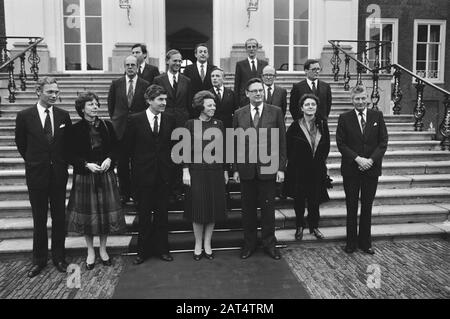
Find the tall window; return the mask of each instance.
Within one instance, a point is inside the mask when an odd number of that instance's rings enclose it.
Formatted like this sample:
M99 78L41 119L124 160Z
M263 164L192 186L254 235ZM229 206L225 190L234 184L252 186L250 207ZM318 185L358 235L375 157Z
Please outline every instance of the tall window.
M103 70L102 20L101 13L101 0L63 0L64 42L65 66L65 71L80 71Z
M282 71L303 71L303 66L308 56L309 48L309 0L276 0L274 3L274 64L276 69Z
M391 63L397 63L398 41L398 19L391 19L383 18L375 19L368 18L366 21L366 40L377 41L387 41L391 42L391 47L383 46L380 52L378 61L381 67L387 65L388 57ZM375 60L375 50L370 50L368 56L369 62L372 67Z
M445 45L446 20L415 20L414 25L414 71L417 75L435 82L443 82L444 78Z

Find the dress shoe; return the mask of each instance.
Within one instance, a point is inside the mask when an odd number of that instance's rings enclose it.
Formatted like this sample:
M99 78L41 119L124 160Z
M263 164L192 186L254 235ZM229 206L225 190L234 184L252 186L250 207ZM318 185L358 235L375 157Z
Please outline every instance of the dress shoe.
M253 250L245 248L243 248L240 255L241 259L246 259L248 258L253 254Z
M214 258L214 254L212 251L211 254L209 254L205 252L204 253L205 258L209 260L213 260Z
M61 261L54 263L55 266L58 271L63 273L67 272L67 269L68 265L64 260L62 261Z
M86 269L88 270L92 270L95 266L95 262L91 264L90 264L86 262Z
M363 252L367 254L374 255L375 253L374 249L370 247L366 249L362 249Z
M202 256L202 253L201 253L197 255L194 251L193 255L193 259L196 261L197 261L201 260Z
M264 250L267 255L268 255L272 258L276 260L282 259L280 253L278 249L274 247L275 248L269 248Z
M134 265L138 265L143 263L145 260L143 257L139 256L137 256L133 262Z
M112 262L110 257L108 260L103 260L103 259L101 260L103 265L106 266L112 266Z
M295 239L298 240L302 240L303 236L303 228L301 227L297 227L295 234Z
M324 235L320 232L318 228L314 228L311 233L318 239L324 239Z
M44 267L44 266L37 265L33 265L31 269L28 271L27 276L30 278L32 278L36 276L41 272Z
M342 249L348 254L352 254L355 250L354 248L347 246L346 246Z
M173 257L168 253L166 254L161 254L160 257L161 260L169 262L173 261Z

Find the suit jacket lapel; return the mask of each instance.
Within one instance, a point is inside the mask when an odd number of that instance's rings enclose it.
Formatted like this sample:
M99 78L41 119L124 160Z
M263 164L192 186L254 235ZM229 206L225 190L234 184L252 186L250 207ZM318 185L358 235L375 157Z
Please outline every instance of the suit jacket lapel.
M367 136L368 135L368 131L373 127L374 118L374 114L368 109L367 108L366 115L366 125L363 136Z
M185 85L186 84L184 79L181 75L181 73L179 73L178 82L177 91L176 93L176 97L178 97L184 89Z
M40 133L40 139L41 139L43 144L48 145L48 142L46 138L45 133L39 114L38 110L37 105L33 108L32 115L33 119L34 118L33 122L37 129Z

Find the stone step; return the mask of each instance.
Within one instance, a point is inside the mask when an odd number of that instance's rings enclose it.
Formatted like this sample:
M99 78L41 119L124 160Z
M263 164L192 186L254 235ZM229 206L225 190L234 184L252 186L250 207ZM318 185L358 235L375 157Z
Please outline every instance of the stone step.
M428 150L433 151L440 150L440 141L434 140L425 140L421 141L389 141L388 148L389 151L402 151L409 150L413 151L417 150L424 151ZM330 146L330 152L339 152L335 141L331 141Z
M16 158L21 156L17 150L17 148L14 144L14 146L0 146L0 158Z
M447 203L406 205L396 205L374 206L372 214L372 224L397 224L401 223L436 222L442 222L447 221L450 213L450 202ZM4 239L33 237L33 221L31 217L15 217L13 218L0 218L0 240ZM320 227L346 226L346 207L330 208L321 208L321 216ZM172 213L169 213L169 234L174 235L185 233L192 233L192 224L183 218L182 213ZM242 215L241 211L230 211L227 215L227 221L216 223L216 230L222 232L231 231L241 231L242 227ZM295 228L296 226L294 209L288 208L286 209L277 209L275 216L277 229ZM126 215L127 235L137 234L137 219L131 215ZM48 218L47 227L50 232L51 226L51 218ZM68 234L71 236L76 236L76 234Z
M379 240L388 240L406 238L417 238L440 237L447 238L450 231L450 226L448 222L438 222L436 223L393 224L389 224L373 225L371 234L374 241ZM343 225L339 227L326 227L320 228L326 239L319 241L307 232L305 232L302 242L295 241L294 237L295 229L282 229L276 230L275 234L278 240L279 244L294 245L306 242L345 242L346 229ZM32 238L24 239L7 239L0 242L0 254L7 254L28 253L32 252ZM108 236L108 247L110 251L127 254L131 252L129 247L133 245L132 241L135 240L132 236ZM228 233L215 232L213 238L213 245L214 249L228 249L239 248L238 243L242 243L242 236L239 232L240 237L234 236L233 242L228 238L223 242L227 246L221 247L217 245L218 237L222 237ZM84 252L86 248L84 237L67 237L65 243L65 247L67 251L77 251ZM175 238L169 237L169 243L171 248L171 252L175 253L185 249L192 250L193 244L193 236L189 234L188 238L189 242L183 241L184 245L182 249L176 249L181 246L177 243ZM95 248L99 246L98 237L94 237L94 242ZM49 239L49 248L51 243Z
M401 150L397 151L389 150L385 154L383 161L384 163L388 162L399 161L403 162L414 161L422 162L427 161L445 161L450 159L450 154L448 151L444 151L438 150L432 151L424 150L426 151L414 150ZM330 152L327 160L327 164L341 163L341 154L338 152Z

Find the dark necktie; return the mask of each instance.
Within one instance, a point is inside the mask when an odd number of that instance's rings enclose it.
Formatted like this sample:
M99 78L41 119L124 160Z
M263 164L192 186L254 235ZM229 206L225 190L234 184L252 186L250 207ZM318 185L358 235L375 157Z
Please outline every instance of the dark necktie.
M133 81L131 80L129 80L129 85L127 97L128 103L128 107L131 108L131 105L133 100L134 92L133 85Z
M317 90L314 80L312 83L312 91L314 95L317 95Z
M222 99L221 93L221 89L219 88L217 88L217 95L219 99L220 102Z
M359 112L360 120L362 131L363 135L365 130L366 124L366 122L364 118L364 114L363 111L357 111Z
M202 82L204 82L205 76L204 64L201 64L201 72L200 74Z
M258 127L259 119L260 119L259 108L257 107L255 107L255 110L256 112L253 119L254 127Z
M159 132L158 122L158 118L156 115L154 118L154 125L153 132L156 136Z
M253 59L251 62L252 67L251 65L251 69L252 73L256 73L255 61Z
M53 135L51 122L49 110L47 109L45 110L46 116L44 126L44 131L49 144L51 144L53 140Z
M143 67L141 65L139 68L138 75L141 76L142 76Z
M177 76L173 75L173 89L176 94L177 88L177 84L176 77Z
M270 104L272 99L271 86L269 86L267 90L267 95L266 102Z

